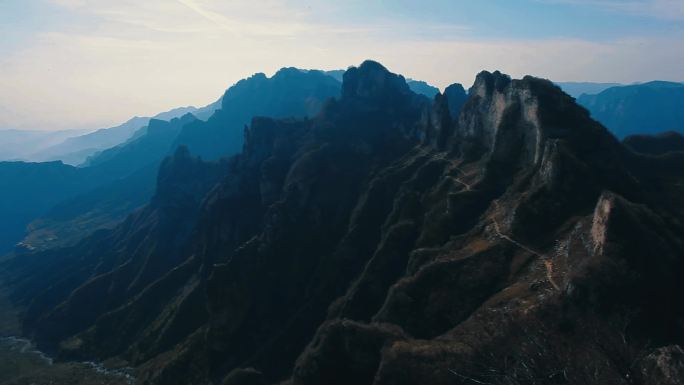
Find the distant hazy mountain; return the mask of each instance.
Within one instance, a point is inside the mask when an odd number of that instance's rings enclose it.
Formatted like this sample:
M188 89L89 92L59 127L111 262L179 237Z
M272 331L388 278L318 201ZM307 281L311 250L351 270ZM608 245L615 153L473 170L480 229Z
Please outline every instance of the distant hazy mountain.
M555 84L558 85L565 92L571 96L577 98L584 94L596 94L601 92L606 89L617 86L623 85L619 83L605 83L583 82L559 82Z
M160 113L151 118L150 120L153 119L169 121L175 118L180 117L189 113L193 113L198 110L196 107L190 106L185 107L181 107L175 108L165 112Z
M174 153L179 146L184 145L207 160L235 154L242 149L244 128L255 116L292 117L302 118L315 115L329 98L340 95L340 82L318 71L302 71L290 67L279 71L271 78L258 74L239 82L229 89L221 99L202 109L181 108L156 116L168 119L180 113L192 110L201 116L213 114L206 123L189 113L169 121L145 118L137 118L128 123L126 127L100 131L95 140L92 135L74 139L82 141L90 140L101 143L126 131L129 138L117 137L122 142L89 156L83 167L76 168L60 163L51 163L52 167L48 168L39 163L0 164L0 179L5 180L7 189L0 192L0 201L7 202L7 207L0 207L0 221L6 236L0 239L0 252L6 251L22 238L27 224L29 231L23 242L24 249L43 248L69 245L80 237L97 229L115 224L136 208L147 202L153 192L159 165L166 156ZM49 183L58 183L50 174L67 173L66 184L74 187L60 190L50 198L32 192L48 189ZM48 181L47 184L13 183L12 176L3 174L4 169L18 173L25 173L37 181ZM21 194L31 189L25 199Z
M34 161L44 161L61 160L65 163L75 165L79 164L87 158L87 156L100 150L117 145L130 137L134 132L147 124L150 118L144 117L134 117L122 124L111 128L103 128L87 134L66 139L62 142L32 154L27 160Z
M680 83L659 81L654 81L641 84L609 88L596 95L583 95L578 98L578 102L589 110L594 118L603 124L620 138L636 134L649 134L668 131L684 132L684 84Z
M184 125L197 120L193 114L187 113L181 117L172 119L168 122L164 120L151 119L147 127L140 129L145 132L135 139L124 143L101 152L89 159L85 166L96 168L104 172L122 176L127 175L149 164L158 164L170 151L171 145Z
M223 95L218 100L204 107L198 108L191 112L196 118L204 121L208 120L215 111L221 108L221 106ZM163 119L166 120L168 119Z
M52 131L30 130L4 129L6 130L0 130L0 161L17 160L23 160L35 153L44 149L58 144L69 138L86 134L89 130L68 130Z
M87 166L76 169L76 178L90 178L95 183L83 184L83 189L74 189L63 195L59 203L33 217L28 227L28 233L23 242L24 247L31 249L64 246L76 241L79 237L96 229L114 225L135 209L147 203L153 192L158 168L161 162L169 153L171 145L183 126L198 119L188 112L180 118L174 118L169 122L152 118L149 123L136 138L101 152L88 159Z
M440 92L438 88L431 85L426 82L417 80L410 79L406 79L406 82L410 90L418 94L421 94L431 99Z
M157 114L153 117L134 117L122 124L114 127L101 129L82 135L68 137L47 147L39 148L19 159L31 161L47 161L60 160L67 164L78 165L82 163L89 157L98 152L118 145L129 139L139 130L147 125L151 119L168 120L182 116L188 113L197 113L197 118L206 119L219 107L218 101L200 109L190 106L177 108Z

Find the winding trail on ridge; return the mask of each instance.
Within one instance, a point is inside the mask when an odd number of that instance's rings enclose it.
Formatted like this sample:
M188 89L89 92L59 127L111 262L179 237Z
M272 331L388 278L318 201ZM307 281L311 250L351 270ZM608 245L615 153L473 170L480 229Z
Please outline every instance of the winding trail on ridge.
M538 252L531 248L519 242L507 235L503 233L495 215L493 221L495 231L499 237L504 239L515 245L520 248L539 257L543 260L546 271L546 277L549 282L556 290L560 291L561 289L553 277L553 262L551 258L543 254ZM493 203L495 207L495 212L500 213L501 209L498 201L494 200Z
M541 258L544 264L546 272L546 278L556 291L562 290L553 277L553 270L554 266L551 258L523 244L503 233L495 215L494 214L493 222L495 231L499 237L508 241L518 247L528 252ZM474 191L471 185L457 177L450 176L451 179L464 186L466 191ZM452 168L458 171L462 175L466 175L465 171L455 164L457 162L452 162ZM498 213L502 211L498 201L494 200L493 203L495 207L495 212ZM445 158L443 154L441 158Z

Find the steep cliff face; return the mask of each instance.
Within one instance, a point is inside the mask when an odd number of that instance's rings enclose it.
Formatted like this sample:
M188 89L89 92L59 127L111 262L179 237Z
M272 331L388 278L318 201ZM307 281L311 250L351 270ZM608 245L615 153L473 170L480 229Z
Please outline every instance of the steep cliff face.
M382 241L349 291L330 308L329 317L297 362L291 382L295 384L345 383L392 384L476 382L498 384L541 382L562 383L645 383L652 373L674 372L681 364L677 359L665 358L665 368L653 368L653 359L642 365L641 356L649 352L647 341L655 337L662 344L681 343L682 330L672 324L682 318L682 310L668 294L680 291L676 274L682 273L681 211L672 216L669 210L673 201L661 190L651 188L642 167L651 160L630 157L604 128L589 119L587 112L549 82L532 78L512 81L503 75L484 73L479 76L456 126L454 147L462 157L449 159L450 167L421 190L421 207L413 219L384 223L383 229L416 226L418 235L406 258ZM383 238L398 245L407 240L407 234L394 238L388 230ZM681 180L682 173L667 172L653 179ZM378 292L379 301L368 301ZM441 232L452 236L435 238ZM400 272L392 277L393 266ZM628 202L627 195L639 203Z
M34 298L25 319L26 330L65 357L116 358L137 367L140 382L154 384L409 384L646 383L654 376L672 382L681 366L682 310L673 294L684 289L677 278L684 270L682 157L643 157L629 151L551 82L529 77L517 81L497 72L479 74L467 100L456 113L446 94L431 101L410 91L404 80L373 61L345 72L340 100L329 101L315 118L304 120L255 119L245 133L243 152L224 164L205 165L180 151L163 165L155 200L116 229L89 238L75 248L3 265L21 279L13 282L16 300ZM48 281L51 289L38 294ZM42 266L47 257L56 262ZM96 306L85 305L97 297Z

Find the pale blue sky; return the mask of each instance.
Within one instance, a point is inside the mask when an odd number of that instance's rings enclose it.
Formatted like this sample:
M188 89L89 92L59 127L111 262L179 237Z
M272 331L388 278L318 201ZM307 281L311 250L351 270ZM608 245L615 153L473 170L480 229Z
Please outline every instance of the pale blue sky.
M531 74L561 81L635 82L656 79L684 81L684 0L430 0L414 1L230 0L0 0L0 127L49 129L90 128L113 125L135 115L149 115L177 106L206 104L217 98L228 85L255 72L271 73L283 66L329 69L344 68L370 58L380 61L391 70L443 87L455 81L470 85L477 71L499 69L516 77Z

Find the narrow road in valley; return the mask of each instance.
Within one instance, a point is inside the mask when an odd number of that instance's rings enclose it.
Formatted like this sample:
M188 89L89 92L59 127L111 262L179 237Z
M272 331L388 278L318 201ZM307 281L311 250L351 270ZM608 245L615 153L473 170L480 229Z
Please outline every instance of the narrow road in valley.
M557 290L561 290L559 285L555 281L553 277L553 262L551 258L545 255L540 253L529 247L519 242L507 235L503 233L495 215L493 219L494 229L498 236L508 241L522 249L530 253L539 257L543 260L546 271L546 275L547 279L552 286ZM497 200L493 201L495 208L496 213L502 212L499 204Z

